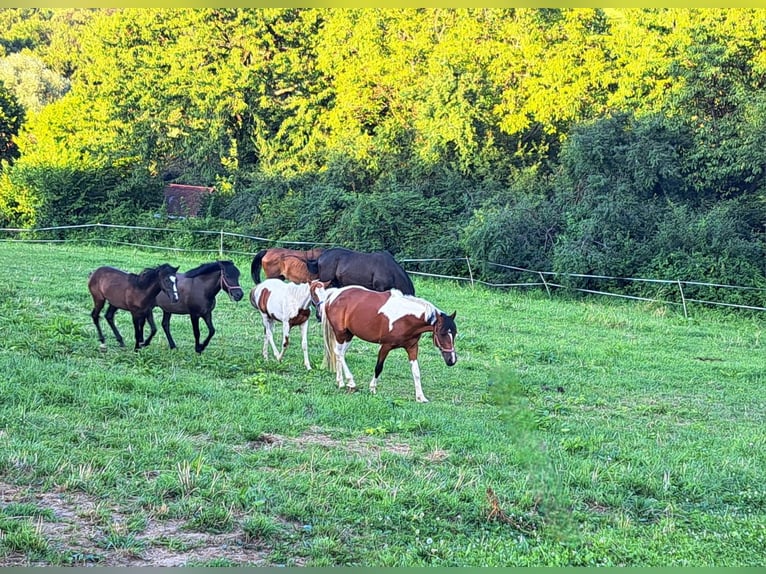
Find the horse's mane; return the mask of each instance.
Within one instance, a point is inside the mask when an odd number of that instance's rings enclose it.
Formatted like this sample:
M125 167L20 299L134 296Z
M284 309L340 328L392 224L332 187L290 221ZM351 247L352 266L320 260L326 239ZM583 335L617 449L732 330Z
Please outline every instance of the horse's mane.
M303 303L306 297L310 297L310 283L299 283L289 282L285 284L288 291L289 295L292 299Z
M219 271L220 269L219 263L227 264L225 263L232 263L229 261L217 261L213 262L205 263L184 273L187 278L191 278Z
M138 275L130 273L128 279L141 289L145 288L156 280L162 266L160 266L153 268L144 268Z
M404 294L398 289L390 289L391 297L401 297L411 302L423 306L424 310L424 315L427 322L434 323L438 314L443 314L441 310L437 308L434 304L424 299L411 295Z

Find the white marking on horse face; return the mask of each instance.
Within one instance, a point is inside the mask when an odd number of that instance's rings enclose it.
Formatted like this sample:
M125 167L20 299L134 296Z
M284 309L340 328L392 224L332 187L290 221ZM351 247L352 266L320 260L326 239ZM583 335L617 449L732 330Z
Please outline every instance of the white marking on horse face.
M393 326L396 321L406 316L413 316L425 320L430 310L430 305L426 302L415 297L398 295L392 295L378 311L389 319L389 329L393 329Z
M179 300L179 294L177 284L177 279L176 275L170 275L169 278L170 281L172 286L172 291L173 295L172 300L177 301Z

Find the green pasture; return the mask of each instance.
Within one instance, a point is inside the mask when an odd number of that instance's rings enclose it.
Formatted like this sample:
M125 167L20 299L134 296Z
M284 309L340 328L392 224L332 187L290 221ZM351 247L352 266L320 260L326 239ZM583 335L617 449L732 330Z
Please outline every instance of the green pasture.
M129 346L120 350L107 328L107 351L100 351L91 317L87 273L105 263L135 272L166 261L185 269L216 259L216 255L106 248L80 244L29 244L2 242L0 254L0 564L13 565L520 566L622 565L627 566L762 566L766 544L766 356L763 338L766 315L695 308L689 320L673 307L602 299L570 300L536 291L499 291L442 280L415 278L417 293L447 312L456 311L458 364L448 369L427 335L421 342L420 365L427 404L416 404L409 365L402 350L390 354L375 397L367 391L378 347L356 339L346 357L361 389L350 395L335 388L334 375L321 368L322 346L319 324L312 320L309 337L312 371L303 368L297 328L283 363L262 359L262 325L246 297L236 305L221 293L213 316L218 331L204 354L196 355L188 317L174 316L171 327L179 348L171 353L161 330L149 348L133 352L130 315L118 311L117 322ZM248 257L234 256L246 294L252 286Z

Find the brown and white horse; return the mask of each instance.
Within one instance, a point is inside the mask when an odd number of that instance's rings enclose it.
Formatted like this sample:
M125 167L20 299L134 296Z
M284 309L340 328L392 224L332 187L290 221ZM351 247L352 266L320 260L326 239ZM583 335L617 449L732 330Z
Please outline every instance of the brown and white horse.
M270 344L277 361L281 361L289 342L289 331L294 326L300 326L301 336L301 344L306 369L311 370L308 352L307 338L309 322L311 300L308 283L285 283L278 279L267 279L252 289L250 293L250 303L261 312L264 328L263 358L268 360L268 344ZM276 320L281 322L283 328L282 349L278 351L273 338L273 326Z
M330 370L335 372L339 389L345 386L351 391L357 389L354 380L345 360L345 354L354 335L368 342L380 344L374 375L370 383L370 391L374 393L387 356L394 348L404 348L408 355L415 387L416 402L429 402L422 392L420 371L418 361L418 346L421 335L431 331L434 344L441 352L446 365L453 366L457 360L454 344L457 329L454 319L456 314L447 315L428 301L393 290L380 292L357 286L348 286L340 288L329 288L329 283L316 280L310 284L312 300L317 308L322 323L326 364Z

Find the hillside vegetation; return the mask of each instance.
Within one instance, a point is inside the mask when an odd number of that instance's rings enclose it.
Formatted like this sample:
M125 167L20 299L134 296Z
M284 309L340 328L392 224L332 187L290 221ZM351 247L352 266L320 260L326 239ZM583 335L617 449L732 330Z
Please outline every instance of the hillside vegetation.
M320 326L312 320L309 339L313 370L306 371L295 337L282 364L261 359L261 319L245 299L236 305L221 294L213 317L218 330L207 351L196 355L188 317L175 316L171 324L178 349L170 352L161 331L149 347L136 353L107 338L107 351L100 351L90 313L87 273L104 263L135 271L167 261L187 269L209 260L190 253L6 242L0 244L0 373L0 562L4 565L87 565L522 566L614 565L635 566L761 566L766 542L766 467L763 317L698 310L692 320L656 304L551 300L542 292L508 292L415 278L417 293L448 312L456 311L458 364L448 369L427 336L421 342L420 362L427 404L415 403L409 364L401 350L390 355L375 397L363 387L375 364L376 346L355 340L346 357L362 388L353 395L335 389L334 375L321 368ZM233 256L249 291L249 259ZM129 315L118 311L117 322L124 335L131 332Z
M766 16L761 9L26 9L0 9L0 159L0 227L42 227L97 222L142 224L162 212L162 186L167 182L216 186L201 214L209 229L224 229L284 241L333 243L363 250L385 249L407 257L464 257L541 271L695 281L765 288L766 154ZM765 307L764 290L726 291L726 301ZM482 278L505 282L518 279L507 267L478 268ZM639 297L653 286L617 283L615 287ZM593 288L593 279L579 276L572 286Z

